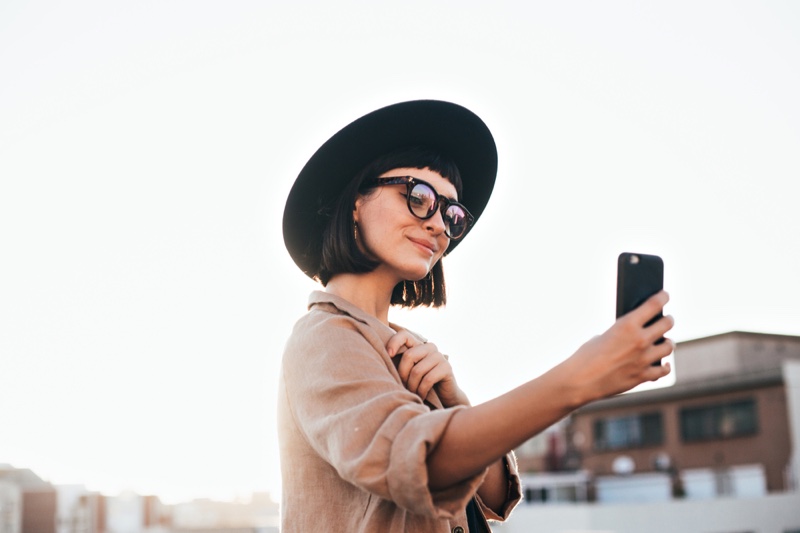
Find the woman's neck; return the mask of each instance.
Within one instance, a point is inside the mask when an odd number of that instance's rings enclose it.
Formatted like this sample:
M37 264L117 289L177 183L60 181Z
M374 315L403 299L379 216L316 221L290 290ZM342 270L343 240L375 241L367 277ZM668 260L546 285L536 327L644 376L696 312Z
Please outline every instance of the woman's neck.
M367 273L345 273L335 275L328 283L325 288L326 292L343 298L362 310L388 325L388 311L391 304L391 296L396 282L389 280L374 271Z

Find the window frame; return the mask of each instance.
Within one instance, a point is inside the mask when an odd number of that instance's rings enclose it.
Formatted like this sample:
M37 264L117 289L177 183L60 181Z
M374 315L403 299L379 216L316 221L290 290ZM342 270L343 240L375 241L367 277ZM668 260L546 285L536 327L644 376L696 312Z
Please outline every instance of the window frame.
M744 437L755 435L759 433L759 419L756 397L747 397L718 402L681 407L678 414L679 418L680 441L687 444Z
M625 415L596 418L592 425L593 449L600 452L626 450L660 446L664 443L665 438L664 425L664 416L661 410L633 413Z

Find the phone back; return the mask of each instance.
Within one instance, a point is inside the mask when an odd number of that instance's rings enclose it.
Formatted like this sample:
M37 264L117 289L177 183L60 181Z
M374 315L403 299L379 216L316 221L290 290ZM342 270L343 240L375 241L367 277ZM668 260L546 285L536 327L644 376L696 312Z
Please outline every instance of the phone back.
M617 294L616 316L619 317L629 312L640 305L649 297L663 289L664 262L659 256L633 253L621 253L618 259Z

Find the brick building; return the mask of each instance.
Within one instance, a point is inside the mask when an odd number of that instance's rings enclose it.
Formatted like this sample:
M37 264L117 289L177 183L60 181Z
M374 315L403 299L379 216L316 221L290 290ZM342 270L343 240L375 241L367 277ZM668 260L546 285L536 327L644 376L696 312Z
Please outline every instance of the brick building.
M793 428L797 427L797 409L792 394L798 394L788 370L790 363L800 364L800 337L737 332L679 343L675 352L676 384L671 387L621 395L584 407L572 417L570 442L582 444L575 447L583 467L598 476L628 473L668 472L673 476L673 494L680 496L693 491L714 491L717 495L734 494L742 490L755 490L759 483L765 492L785 491L793 487L795 476L793 472Z
M731 331L724 334L678 343L674 354L676 378L675 386L620 395L588 405L575 412L563 427L565 456L560 463L588 474L593 480L589 498L610 501L630 500L649 501L673 498L704 498L722 496L753 496L796 489L800 469L800 337Z

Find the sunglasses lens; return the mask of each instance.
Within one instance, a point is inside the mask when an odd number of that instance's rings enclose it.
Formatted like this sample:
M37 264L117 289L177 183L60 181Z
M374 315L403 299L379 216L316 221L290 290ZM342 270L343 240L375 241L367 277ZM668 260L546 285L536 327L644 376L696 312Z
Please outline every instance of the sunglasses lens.
M410 208L413 214L418 217L424 219L429 218L437 207L436 194L429 186L422 184L416 184L409 193L408 199Z
M463 236L468 227L468 218L463 208L457 205L449 205L445 211L443 217L447 230L446 232L449 237L453 239L457 239Z
M408 194L408 204L409 208L414 215L421 219L428 219L434 214L441 204L435 190L429 185L422 183L415 183ZM445 203L446 207L442 213L442 217L445 227L445 232L450 239L459 239L465 234L470 224L470 218L467 212L461 205Z

